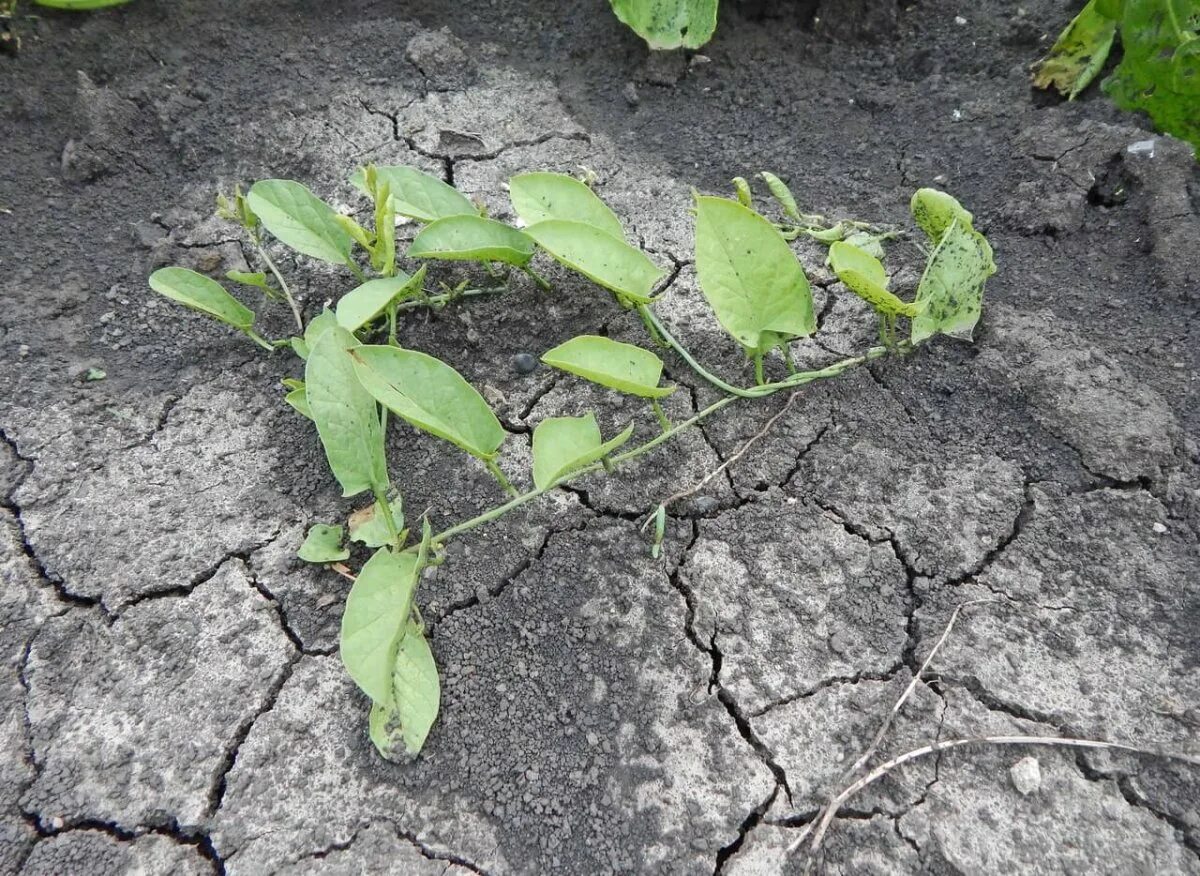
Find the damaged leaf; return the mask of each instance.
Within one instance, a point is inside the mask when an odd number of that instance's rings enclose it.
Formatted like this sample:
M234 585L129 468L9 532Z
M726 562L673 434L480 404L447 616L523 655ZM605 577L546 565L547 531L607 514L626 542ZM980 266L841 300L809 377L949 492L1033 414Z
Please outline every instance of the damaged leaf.
M937 333L969 341L980 316L984 283L996 270L990 246L983 236L955 218L944 232L938 245L931 254L919 284L915 304L918 312L911 321L911 342L916 344Z
M436 664L430 647L422 629L411 619L395 653L392 687L392 702L388 705L372 704L369 720L369 735L372 742L383 757L389 760L411 759L421 751L440 709L440 683Z
M888 279L882 263L871 254L847 242L837 241L830 245L829 256L830 264L838 278L845 286L868 303L879 313L890 316L913 317L917 312L916 306L900 299L887 289Z
M1103 68L1115 38L1117 22L1100 8L1100 0L1091 0L1059 36L1046 56L1035 64L1033 82L1035 87L1044 89L1053 88L1072 100L1087 87Z
M305 539L297 553L300 559L310 563L322 564L342 561L349 558L349 549L342 546L344 535L344 529L341 525L316 524L309 529Z
M379 506L377 502L350 514L348 521L349 537L351 541L359 542L370 548L378 548L390 543L391 538L384 516L379 513ZM397 530L404 530L403 498L397 495L389 504Z
M718 0L609 0L618 19L645 40L651 49L660 50L683 48L694 49L701 47L711 39L716 27Z

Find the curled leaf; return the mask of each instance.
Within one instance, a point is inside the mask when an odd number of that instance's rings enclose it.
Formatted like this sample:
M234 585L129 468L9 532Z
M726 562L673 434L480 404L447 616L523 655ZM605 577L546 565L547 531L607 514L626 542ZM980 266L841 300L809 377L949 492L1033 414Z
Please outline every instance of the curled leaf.
M525 232L531 237L557 261L616 294L619 300L626 305L651 303L653 287L666 275L642 252L616 237L591 225L570 220L547 220L528 227Z
M885 315L911 317L916 315L918 307L900 299L887 289L888 278L881 262L869 253L847 242L839 241L831 244L829 254L830 265L841 282L848 288L866 301L878 312Z
M1117 22L1098 7L1098 0L1091 0L1059 36L1046 56L1034 65L1033 85L1044 90L1052 87L1071 99L1084 90L1102 69L1107 59L1115 37Z
M428 222L454 215L477 215L477 210L467 197L439 178L411 166L380 166L374 168L378 186L385 185L395 214L411 218L420 222ZM367 186L364 169L360 169L351 176L350 182L365 194L372 194Z
M340 631L340 652L342 661L352 679L376 703L386 707L393 703L393 675L398 647L406 629L421 566L417 553L395 552L385 546L376 551L363 567L356 579L347 598Z
M973 230L955 218L944 232L938 245L930 255L918 288L915 304L918 311L912 320L911 339L915 345L937 333L969 341L980 316L984 284L996 269L990 246L982 234Z
M408 760L420 753L440 709L440 683L435 660L423 630L411 619L396 651L392 680L392 700L390 705L372 704L369 720L369 736L381 755L388 760Z
M336 323L345 329L354 333L381 316L390 305L416 294L421 289L426 273L426 267L422 266L415 275L409 275L398 271L395 276L381 278L367 281L344 295L336 304Z

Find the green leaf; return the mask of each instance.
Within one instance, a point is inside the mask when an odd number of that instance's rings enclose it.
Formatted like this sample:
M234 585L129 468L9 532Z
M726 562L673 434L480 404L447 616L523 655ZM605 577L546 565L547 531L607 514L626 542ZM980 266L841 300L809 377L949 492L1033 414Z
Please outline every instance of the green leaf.
M423 266L412 277L400 271L394 276L367 281L344 295L338 302L336 308L336 323L352 333L365 326L383 314L390 305L412 296L423 286L427 267Z
M289 340L289 344L294 353L302 360L307 360L309 353L309 348L306 340L302 337L292 336Z
M651 303L653 287L666 275L644 253L621 240L591 225L567 220L548 220L526 228L526 233L531 237L556 260L612 292L626 305Z
M794 197L788 186L778 177L772 173L763 171L759 175L766 184L772 196L778 201L786 216L797 222L801 222L802 218Z
M440 709L440 684L433 654L421 628L410 620L396 653L393 675L393 700L390 706L373 705L369 716L369 731L370 739L384 758L391 760L409 759L416 756L421 750ZM407 758L399 757L402 750Z
M406 166L381 166L375 168L379 186L387 185L393 209L396 214L414 219L420 222L428 222L455 215L476 215L478 211L467 197L440 179L414 167ZM364 172L361 168L351 176L350 182L363 193L369 195Z
M312 349L323 334L329 329L338 325L335 313L326 307L322 312L312 319L305 328L303 341L308 352ZM306 354L301 358L307 358Z
M866 301L879 313L911 317L917 314L917 306L903 301L887 289L888 279L882 263L868 252L847 242L838 241L831 244L829 252L830 265L841 282L848 288Z
M306 562L322 564L342 561L349 558L349 550L342 547L344 528L339 525L317 524L310 528L303 543L298 551L298 557Z
M284 379L284 384L289 387L289 391L283 400L303 416L311 420L313 416L308 403L306 388L302 380ZM291 339L295 341L299 339Z
M645 40L651 49L699 48L710 40L716 28L718 0L610 0L613 10L620 21L629 27Z
M816 327L809 283L795 255L777 229L766 219L735 201L718 197L696 196L696 270L702 292L725 330L751 354L765 352L789 338L810 335Z
M1098 9L1098 0L1091 0L1058 37L1047 55L1034 65L1033 86L1043 89L1054 88L1071 99L1086 88L1104 66L1114 40L1117 22Z
M336 264L349 263L353 242L350 235L338 220L335 211L303 185L291 180L270 179L256 182L248 192L247 203L268 231L283 243L296 251L320 260Z
M371 505L353 512L348 519L349 538L371 548L377 548L389 543L391 537L384 518L379 512L379 507L376 502ZM398 496L389 503L397 529L402 531L404 525L403 502L402 497Z
M591 188L573 177L564 174L545 172L534 172L512 177L509 182L510 197L514 210L527 227L548 220L568 220L590 225L624 241L624 230L618 217L594 192Z
M494 459L506 434L485 400L455 369L438 359L423 353L391 346L358 346L352 353L355 371L361 384L374 399L414 426L450 442L470 454L484 460Z
M254 313L232 296L217 282L192 270L179 267L167 267L155 271L149 278L149 285L155 291L190 308L201 312L242 331L250 330L255 318Z
M625 430L608 442L604 443L594 415L590 413L583 416L548 418L539 423L533 432L533 475L537 489L547 489L568 474L606 457L632 437L634 425L630 424Z
M732 178L731 182L734 186L738 202L744 206L752 209L753 205L753 195L749 184L745 178L739 176Z
M411 258L430 258L446 260L497 261L520 267L527 265L532 258L534 250L533 242L526 234L501 222L476 215L456 215L437 220L422 229L412 242L407 254Z
M267 281L267 275L262 272L245 272L233 270L226 271L226 278L233 282L245 285L259 288L273 295L275 290L270 287Z
M398 647L407 625L422 563L418 554L411 552L396 553L384 546L376 551L360 571L347 598L340 631L340 655L347 672L359 687L376 703L386 706L393 704L393 675Z
M656 354L640 347L615 341L605 337L584 335L572 339L546 352L540 359L546 364L618 391L646 398L661 398L673 393L674 387L658 387L664 363Z
M1125 0L1119 24L1123 51L1122 61L1104 83L1104 89L1118 106L1125 110L1146 112L1160 130L1190 142L1200 156L1200 4L1195 0Z
M371 249L371 264L373 269L384 276L392 276L396 273L395 212L390 196L390 189L386 182L376 182L374 219L375 241ZM377 176L372 168L371 177Z
M342 487L346 497L368 490L380 495L387 489L388 482L383 433L375 400L359 382L350 350L359 350L356 339L344 329L334 326L323 333L311 349L306 363L305 380L307 400L331 469Z
M996 269L990 246L983 235L955 219L945 231L939 244L931 254L919 284L915 303L919 313L912 319L911 340L916 344L937 333L969 341L980 315L982 298L985 281Z
M913 194L910 204L910 209L914 219L935 245L941 240L943 234L956 219L965 229L972 229L973 215L968 211L951 195L932 188L920 188Z

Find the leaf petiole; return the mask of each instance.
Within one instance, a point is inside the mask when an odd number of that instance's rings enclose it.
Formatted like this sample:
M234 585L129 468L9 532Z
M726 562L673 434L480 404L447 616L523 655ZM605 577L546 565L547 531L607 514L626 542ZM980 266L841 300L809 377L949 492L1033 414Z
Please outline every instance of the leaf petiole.
M275 278L291 310L299 330L303 334L304 324L301 312L297 303L292 294L288 285L282 275L262 244L259 235L255 234L251 238L256 251L259 256Z
M489 459L484 461L487 468L503 489L512 496L516 497L521 495L518 491L505 475L494 460Z
M651 397L650 403L658 421L664 432L671 430L671 424L662 407L658 399Z

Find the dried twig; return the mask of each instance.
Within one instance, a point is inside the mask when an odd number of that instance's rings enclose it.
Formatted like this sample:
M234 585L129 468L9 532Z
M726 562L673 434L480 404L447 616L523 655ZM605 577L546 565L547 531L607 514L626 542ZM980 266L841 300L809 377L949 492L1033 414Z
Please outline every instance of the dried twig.
M715 478L744 456L754 444L760 440L772 429L775 424L790 408L793 402L801 393L793 392L788 397L785 403L777 413L773 415L759 431L745 442L735 453L693 486L689 488L676 493L666 499L661 503L663 507L668 507L675 502L696 494Z
M989 597L962 602L954 609L941 635L879 728L871 743L859 758L846 770L841 778L842 783L848 781L864 767L877 750L894 721L930 666L935 656L947 640L960 614L964 609L983 603L993 603L998 601Z
M1121 743L1065 737L1017 736L998 735L949 739L907 752L881 764L838 794L825 809L819 820L809 824L796 840L787 849L788 854L794 853L811 832L810 853L816 853L830 824L839 810L850 798L894 769L908 762L948 750L973 745L1023 745L1056 746L1121 751L1129 753L1176 760L1200 767L1200 757L1159 749L1145 748Z
M329 568L333 571L352 582L356 580L356 576L352 573L348 567L342 563L334 563L329 564Z
M1059 737L997 735L959 738L936 742L900 755L878 766L833 796L787 848L786 854L791 855L800 849L811 834L808 853L813 856L818 852L829 827L842 807L849 799L893 770L911 761L952 749L973 745L1040 745L1120 751L1147 756L1166 758L1200 766L1200 757L1156 748L1148 748L1100 740ZM929 668L935 656L947 640L961 612L974 605L999 601L992 599L977 599L962 603L954 609L941 635L883 722L867 749L842 775L841 782L848 781L863 768L876 751L905 703Z

